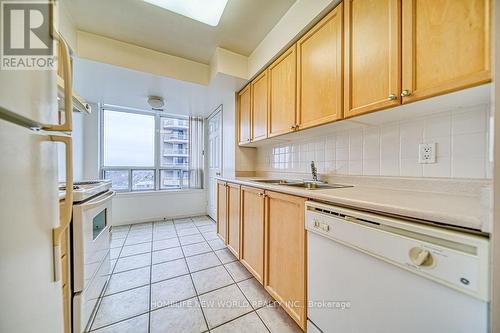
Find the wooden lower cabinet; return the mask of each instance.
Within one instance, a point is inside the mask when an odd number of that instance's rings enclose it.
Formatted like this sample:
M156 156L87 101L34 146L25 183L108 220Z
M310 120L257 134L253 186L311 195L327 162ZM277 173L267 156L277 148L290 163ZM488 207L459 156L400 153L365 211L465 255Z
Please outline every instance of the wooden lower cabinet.
M217 232L222 239L225 234L224 239L230 250L264 287L298 325L305 331L307 316L307 301L306 297L307 283L306 279L307 273L305 215L304 208L306 199L304 198L230 183L218 182L218 223Z
M305 198L298 197L274 192L266 191L265 242L265 271L264 286L271 296L280 303L282 307L302 329L306 330L307 311L306 292L307 288L306 281L307 270L306 253L306 236L304 210Z
M226 182L218 181L217 184L217 234L226 244L227 240L227 189L226 191L227 186Z
M240 185L229 183L227 185L227 235L228 233L227 241L227 245L229 250L240 260L240 233L241 229L240 226Z
M70 254L68 246L69 242L69 228L61 236L61 263L62 269L61 276L62 286L63 308L64 330L65 333L71 333L71 319L70 294L69 290L70 286L70 267L69 256Z
M260 189L242 186L240 194L241 196L241 234L242 238L240 258L241 262L254 276L262 285L264 281L264 225L265 203L264 191Z

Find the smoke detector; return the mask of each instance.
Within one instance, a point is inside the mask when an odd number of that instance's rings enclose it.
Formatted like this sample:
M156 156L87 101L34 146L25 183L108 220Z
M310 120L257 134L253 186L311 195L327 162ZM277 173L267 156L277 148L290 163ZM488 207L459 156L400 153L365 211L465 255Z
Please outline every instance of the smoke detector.
M154 96L149 96L147 101L150 106L154 109L160 109L165 105L164 100L162 97Z

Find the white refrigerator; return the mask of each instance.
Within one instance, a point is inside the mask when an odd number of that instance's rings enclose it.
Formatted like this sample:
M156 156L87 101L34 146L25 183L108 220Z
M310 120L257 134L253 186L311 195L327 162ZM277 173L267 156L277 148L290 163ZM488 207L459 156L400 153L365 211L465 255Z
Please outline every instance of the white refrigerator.
M57 143L58 139L64 141L66 146L66 183L72 185L71 152L71 113L67 111L72 109L71 97L71 68L67 46L62 42L58 44L62 49L64 68L65 92L65 120L59 126L56 74L55 70L0 70L0 279L0 332L33 333L63 333L63 305L61 279L60 246L59 236L71 215L71 199L68 204L60 203L58 194ZM60 39L55 31L52 38ZM72 195L67 193L70 199Z

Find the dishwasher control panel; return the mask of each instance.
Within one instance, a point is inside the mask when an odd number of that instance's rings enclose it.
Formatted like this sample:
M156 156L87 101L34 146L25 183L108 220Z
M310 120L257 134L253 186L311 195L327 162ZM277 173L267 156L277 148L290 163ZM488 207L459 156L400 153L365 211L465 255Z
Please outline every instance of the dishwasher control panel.
M309 201L306 205L306 230L324 236L334 241L350 247L455 289L486 301L489 299L489 274L488 270L489 244L487 239L479 236L443 229L376 214L358 211Z

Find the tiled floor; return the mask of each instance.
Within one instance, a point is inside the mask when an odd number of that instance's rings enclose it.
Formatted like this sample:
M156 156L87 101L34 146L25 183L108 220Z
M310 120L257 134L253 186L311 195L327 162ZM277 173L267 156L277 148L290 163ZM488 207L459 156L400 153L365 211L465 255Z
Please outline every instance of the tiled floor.
M301 332L298 327L272 299L263 288L237 260L217 237L215 224L207 216L114 227L112 233L112 272L109 282L92 323L91 331L97 333L107 333L212 332L216 333L237 332L269 332L276 333Z

